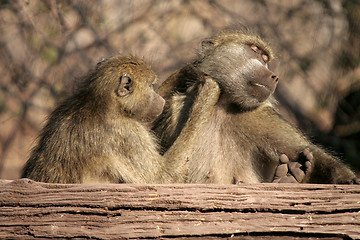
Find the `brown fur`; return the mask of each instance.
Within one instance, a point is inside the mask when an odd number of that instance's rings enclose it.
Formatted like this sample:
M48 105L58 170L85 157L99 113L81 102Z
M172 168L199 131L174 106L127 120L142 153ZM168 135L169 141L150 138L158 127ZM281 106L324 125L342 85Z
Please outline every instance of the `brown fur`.
M167 101L163 112L156 122L154 129L161 139L163 149L168 149L180 134L184 126L189 119L188 110L196 102L195 95L188 92L202 75L209 76L217 82L221 89L221 94L218 102L211 111L211 117L207 125L199 133L199 137L187 164L186 169L181 181L191 183L234 183L234 179L238 182L256 183L261 182L271 182L281 154L285 154L291 159L296 159L299 153L308 147L314 156L312 170L307 173L304 182L319 183L349 183L357 181L353 172L338 160L310 142L299 130L292 126L279 115L273 106L273 101L271 95L275 89L278 80L277 76L267 68L267 63L274 57L269 47L260 38L241 31L236 32L224 33L204 41L198 59L171 75L160 87L158 91Z
M24 168L22 176L38 181L60 183L75 183L98 182L123 183L157 183L172 182L172 176L182 169L181 161L186 161L186 151L194 142L194 132L198 131L205 122L209 106L214 105L216 101L211 102L204 98L201 89L205 89L215 95L219 93L217 84L210 80L204 80L201 84L197 100L201 104L195 104L191 111L198 111L193 121L188 123L184 128L184 132L164 156L160 156L157 140L148 128L149 122L154 120L162 111L164 101L152 88L157 78L152 69L141 60L131 57L116 56L98 63L97 68L86 76L83 84L74 95L66 100L54 110L41 133L38 145L33 150L31 155ZM180 169L169 168L165 159L177 160ZM180 152L177 148L185 150Z

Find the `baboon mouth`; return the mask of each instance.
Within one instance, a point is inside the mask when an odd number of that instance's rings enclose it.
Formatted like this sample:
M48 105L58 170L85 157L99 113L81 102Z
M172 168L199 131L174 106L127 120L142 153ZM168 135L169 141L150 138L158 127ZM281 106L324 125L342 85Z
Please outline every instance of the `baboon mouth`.
M260 87L267 88L266 86L258 83L253 83L253 85Z
M255 96L260 102L264 101L271 95L272 91L267 85L264 85L259 83L251 82L250 84L252 87L251 91L254 97Z
M271 89L266 85L265 85L258 83L253 83L251 84L261 92L263 92L270 93L271 91Z

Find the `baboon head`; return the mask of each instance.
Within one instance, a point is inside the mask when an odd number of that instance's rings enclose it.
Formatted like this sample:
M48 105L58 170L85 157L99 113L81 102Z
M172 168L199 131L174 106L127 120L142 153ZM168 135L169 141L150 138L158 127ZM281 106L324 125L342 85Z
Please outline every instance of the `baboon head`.
M141 121L153 121L160 115L164 106L165 100L153 90L153 85L157 82L157 77L153 70L144 61L131 57L125 57L117 56L103 60L97 64L97 66L90 81L89 88L97 97L93 99L105 99L106 104L114 106L112 109L119 112L124 115Z
M224 93L222 96L226 97L225 102L229 103L233 103L246 110L252 109L258 106L268 99L270 95L274 92L278 82L278 77L272 71L268 69L268 64L273 57L273 53L267 44L262 41L258 36L245 33L241 31L222 33L212 38L206 39L202 42L202 47L199 60L195 63L204 73L211 76L214 80L218 82Z

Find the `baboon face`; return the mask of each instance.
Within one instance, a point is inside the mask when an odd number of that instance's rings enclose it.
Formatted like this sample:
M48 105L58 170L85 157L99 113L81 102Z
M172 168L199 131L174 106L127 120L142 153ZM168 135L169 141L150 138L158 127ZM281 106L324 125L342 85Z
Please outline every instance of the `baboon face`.
M147 122L155 120L161 113L165 103L164 99L154 91L153 86L157 80L157 76L149 66L144 61L129 57L113 57L115 58L110 58L99 63L97 69L101 72L105 79L103 79L105 87L109 92L112 101L123 114L138 120Z
M268 69L268 63L270 59L269 53L260 44L254 43L247 44L239 42L224 43L213 47L212 51L207 51L206 55L201 62L199 66L205 73L213 77L219 84L229 101L236 104L245 109L250 109L258 106L267 99L275 90L278 82L278 78L273 72ZM209 43L203 43L203 46L207 44L212 44L211 42Z

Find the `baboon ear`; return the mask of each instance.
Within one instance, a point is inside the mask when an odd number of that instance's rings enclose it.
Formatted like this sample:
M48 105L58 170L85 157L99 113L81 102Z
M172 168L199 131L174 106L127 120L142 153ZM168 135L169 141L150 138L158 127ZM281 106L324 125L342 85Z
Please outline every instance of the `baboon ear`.
M133 92L133 83L132 79L130 75L125 73L120 78L120 83L118 89L116 90L116 94L120 97L126 96L127 95Z
M100 65L105 61L105 57L102 56L99 60L96 65L96 69L99 69Z
M210 39L204 39L201 44L203 49L205 49L205 50L214 45L214 41L213 40L209 38Z

